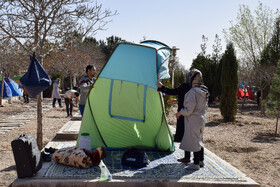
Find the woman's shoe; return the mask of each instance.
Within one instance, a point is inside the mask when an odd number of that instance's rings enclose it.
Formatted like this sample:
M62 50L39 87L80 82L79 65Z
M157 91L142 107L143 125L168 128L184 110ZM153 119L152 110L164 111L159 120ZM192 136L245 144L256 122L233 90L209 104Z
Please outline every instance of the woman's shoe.
M200 168L200 166L193 163L191 164L186 167L185 168L185 169L190 170L199 170Z
M190 159L184 158L180 158L182 159L177 159L177 161L184 163L190 163Z
M199 161L199 165L201 168L205 166L203 165L205 165L203 161Z

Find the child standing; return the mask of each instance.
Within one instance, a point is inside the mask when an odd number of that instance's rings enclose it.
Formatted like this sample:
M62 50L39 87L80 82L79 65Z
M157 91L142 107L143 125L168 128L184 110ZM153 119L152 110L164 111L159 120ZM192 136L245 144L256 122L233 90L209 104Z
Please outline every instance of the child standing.
M208 99L209 95L207 87L203 85L202 75L200 71L196 69L192 69L189 73L188 77L190 78L190 82L192 86L189 92L186 93L184 101L184 107L175 115L178 119L182 114L184 117L184 122L185 126L184 135L180 145L180 149L186 150L185 151L185 159L190 159L190 154L186 154L186 153L193 152L194 154L194 162L185 168L187 169L194 170L198 170L204 166L203 159L204 161L204 155L203 134L204 128L206 121L206 111L208 107L207 102L208 104Z

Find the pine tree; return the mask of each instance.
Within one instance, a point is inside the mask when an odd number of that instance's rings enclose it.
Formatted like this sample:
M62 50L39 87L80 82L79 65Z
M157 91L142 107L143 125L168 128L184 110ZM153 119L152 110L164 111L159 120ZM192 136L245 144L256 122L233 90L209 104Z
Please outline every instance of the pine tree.
M277 64L277 67L276 72L274 75L270 89L270 91L268 97L265 101L265 107L267 114L274 115L276 115L276 122L275 137L277 134L278 120L279 116L280 104L280 59Z
M222 68L221 79L222 91L220 103L220 107L221 115L222 115L225 122L231 122L235 121L236 116L237 112L237 91L238 77L237 72L238 66L236 57L233 45L234 44L230 43L227 46L226 50L222 58Z

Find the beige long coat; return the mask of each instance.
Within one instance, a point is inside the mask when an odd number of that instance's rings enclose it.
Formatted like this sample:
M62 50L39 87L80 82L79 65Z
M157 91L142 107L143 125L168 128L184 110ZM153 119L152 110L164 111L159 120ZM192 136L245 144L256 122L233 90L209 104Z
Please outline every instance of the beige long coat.
M184 108L183 108L178 112L180 113L184 116L184 120L185 128L184 135L180 145L180 149L182 149L186 151L195 152L196 152L200 151L203 146L203 134L204 128L206 121L206 111L208 107L207 102L207 96L208 92L204 90L203 90L199 87L195 87L190 90L190 91L186 93L184 101Z

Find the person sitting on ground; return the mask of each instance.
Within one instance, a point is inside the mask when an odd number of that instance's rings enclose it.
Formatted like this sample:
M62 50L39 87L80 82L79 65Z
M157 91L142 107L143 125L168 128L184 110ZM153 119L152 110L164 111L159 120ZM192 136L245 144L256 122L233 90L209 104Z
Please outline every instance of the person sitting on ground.
M180 149L182 149L186 152L194 152L194 163L190 164L186 169L193 170L198 170L204 166L203 159L204 161L204 155L203 134L204 128L206 121L206 111L208 107L208 103L209 93L207 87L203 85L202 76L201 72L198 70L189 72L190 81L192 88L187 92L185 96L183 108L176 114L177 120L182 114L184 117L184 121L185 129L183 138L180 145ZM190 160L189 154L187 154L184 159Z
M64 95L66 108L67 116L68 117L72 117L73 106L78 106L77 105L78 103L78 99L80 94L75 90L68 90ZM73 99L75 99L75 105L73 103ZM69 107L70 105L70 109Z

